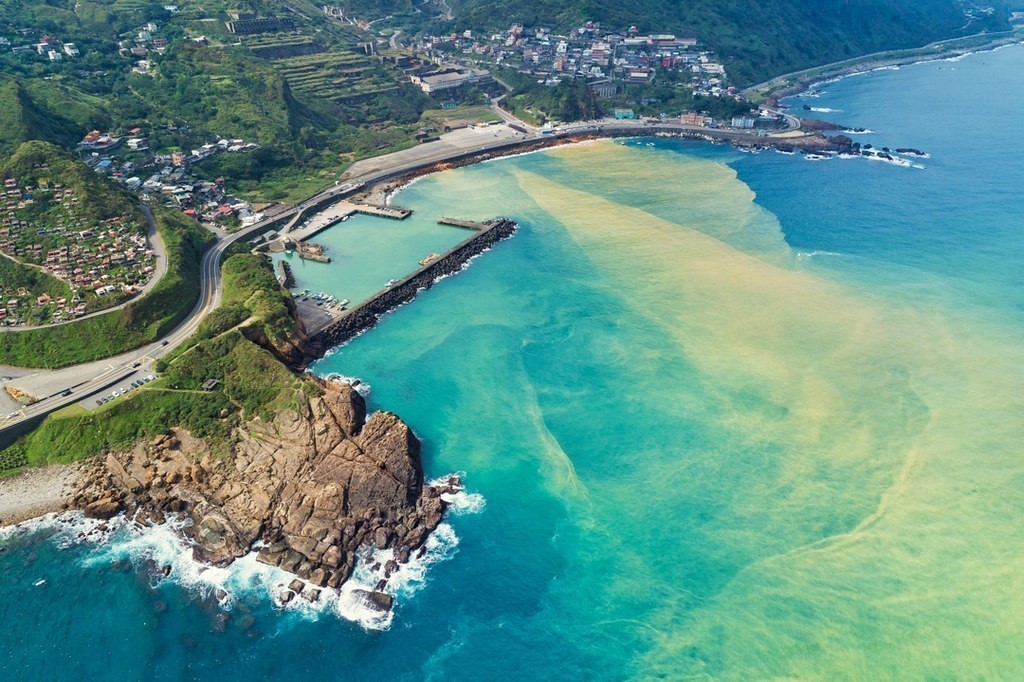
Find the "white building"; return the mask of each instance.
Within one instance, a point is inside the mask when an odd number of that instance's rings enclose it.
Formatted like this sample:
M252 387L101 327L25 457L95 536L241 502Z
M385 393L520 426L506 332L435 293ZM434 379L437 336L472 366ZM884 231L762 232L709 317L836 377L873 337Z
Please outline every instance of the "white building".
M417 85L427 94L490 80L490 72L480 69L457 69L453 67L438 73L422 76L411 76L412 82Z

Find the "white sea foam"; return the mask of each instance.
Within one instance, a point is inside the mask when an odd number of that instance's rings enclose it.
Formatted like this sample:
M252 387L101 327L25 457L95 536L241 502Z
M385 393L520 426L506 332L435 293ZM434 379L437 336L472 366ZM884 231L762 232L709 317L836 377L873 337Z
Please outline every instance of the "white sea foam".
M891 153L887 153L888 158L884 157L879 154L870 152L862 156L868 159L884 162L893 165L903 167L910 167L915 166L908 160L900 157ZM923 168L923 165L918 167Z
M812 250L810 251L797 251L795 255L798 261L808 260L820 256L827 256L838 257L842 255L840 253L823 250Z
M396 560L393 549L364 548L359 551L352 577L339 589L323 588L316 603L300 595L284 603L283 597L296 576L280 568L257 561L259 547L225 567L212 567L193 558L193 544L182 532L192 522L184 517L170 515L165 523L145 526L123 516L106 521L85 518L80 512L52 514L17 525L0 529L0 542L39 532L49 532L49 539L62 549L87 543L94 547L82 560L86 567L100 567L128 560L138 571L150 571L154 589L162 580L171 580L198 600L218 599L223 609L230 610L242 595L254 595L275 605L277 609L313 620L329 614L349 620L368 630L386 630L394 620L394 611L382 612L371 607L357 591L374 591L379 583L387 579L382 590L399 603L410 598L426 584L429 567L454 556L460 541L450 523L442 522L405 564L400 564L386 577L387 562ZM442 495L454 516L483 511L484 496L460 490ZM436 485L450 480L450 475L431 482ZM316 588L308 585L302 594ZM165 566L170 569L165 578Z
M49 533L50 540L63 549L85 542L103 542L108 540L112 534L124 526L126 521L121 517L105 521L87 518L79 512L66 512L62 513L52 513L11 526L0 528L0 542L9 542L16 538L42 532Z
M868 129L846 129L841 132L848 135L858 135L875 134L875 131Z
M359 378L346 376L339 373L330 373L325 378L329 381L345 384L353 387L360 396L367 398L371 392L371 386ZM306 373L312 374L311 371Z
M482 512L486 504L485 498L481 494L466 492L464 486L454 493L445 493L440 496L449 505L449 509L454 515L473 514ZM462 481L465 477L465 472L459 472L428 481L428 486L445 486L453 476Z
M841 113L842 110L825 107L810 107L810 111L814 112L823 113Z

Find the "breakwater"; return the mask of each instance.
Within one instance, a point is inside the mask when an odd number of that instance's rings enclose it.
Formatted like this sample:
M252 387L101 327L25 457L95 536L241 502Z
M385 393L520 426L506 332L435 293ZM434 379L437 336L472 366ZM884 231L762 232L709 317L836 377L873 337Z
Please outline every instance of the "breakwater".
M403 304L413 300L421 290L431 288L438 278L459 272L471 258L485 251L496 243L512 236L517 228L516 222L506 218L496 218L480 224L482 228L472 236L455 246L436 260L418 269L405 278L379 292L348 311L344 315L321 330L311 335L310 341L325 349L344 343L364 331L373 327L384 314Z
M278 262L279 270L278 280L282 287L289 288L289 289L295 286L295 279L290 265L285 259Z

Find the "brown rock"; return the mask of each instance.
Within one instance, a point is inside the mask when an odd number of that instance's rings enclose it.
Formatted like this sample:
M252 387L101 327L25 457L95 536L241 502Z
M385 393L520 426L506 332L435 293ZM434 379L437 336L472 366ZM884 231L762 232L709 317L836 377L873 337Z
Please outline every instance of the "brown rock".
M389 595L383 592L357 589L352 591L352 594L358 596L368 608L382 613L390 610L393 604L393 598Z
M157 521L164 511L184 514L193 522L184 532L193 540L196 559L222 566L248 553L255 542L263 543L258 560L290 571L316 586L338 587L351 576L356 552L361 546L400 547L396 556L403 561L441 521L445 506L434 489L424 490L419 440L396 415L380 411L367 419L365 402L351 387L318 381L321 395L313 397L298 391L290 409L279 411L273 419L254 419L236 428L232 450L226 456L214 455L207 444L182 431L152 440L152 456L142 447L92 463L68 500L92 514L107 518L127 507L141 518ZM300 580L288 592L292 597L314 590ZM379 605L391 599L385 595L371 598ZM385 569L392 573L398 566L389 564Z
M85 507L84 512L86 517L100 519L109 519L116 515L122 510L120 502L110 497L107 497L90 504Z

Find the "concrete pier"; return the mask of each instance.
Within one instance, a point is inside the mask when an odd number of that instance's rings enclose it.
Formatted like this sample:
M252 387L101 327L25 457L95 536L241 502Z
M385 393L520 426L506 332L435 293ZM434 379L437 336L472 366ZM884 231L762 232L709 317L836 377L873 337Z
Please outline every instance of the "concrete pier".
M381 291L350 309L342 312L338 318L318 329L306 322L306 326L310 339L318 343L324 350L345 342L362 332L373 327L384 314L397 307L414 299L420 290L431 288L436 280L440 277L458 272L470 259L486 250L496 243L512 236L517 228L517 224L507 218L496 218L482 223L476 223L482 227L472 235L436 259L421 267L405 278Z
M331 205L313 212L303 214L292 221L287 231L282 231L282 237L286 237L295 242L301 242L310 238L338 222L356 214L360 214L397 220L403 220L412 215L413 210L397 206L355 203L347 201L339 201ZM299 226L297 218L310 216L308 224Z
M285 260L278 261L279 271L278 280L282 287L290 289L295 286L295 279L290 264Z
M436 222L440 225L450 226L479 231L486 229L487 225L488 224L479 222L446 217L442 217Z
M353 204L356 213L398 220L403 220L412 215L413 211L407 208L391 205L361 204Z

